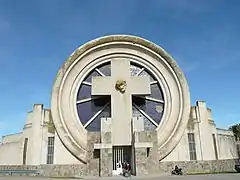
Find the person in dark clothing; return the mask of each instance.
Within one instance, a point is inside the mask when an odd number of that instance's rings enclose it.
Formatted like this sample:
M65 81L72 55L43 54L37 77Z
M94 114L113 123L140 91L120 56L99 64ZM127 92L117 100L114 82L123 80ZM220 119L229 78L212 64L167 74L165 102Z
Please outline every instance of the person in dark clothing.
M123 164L122 168L123 170L123 175L124 177L127 173L128 177L131 177L131 170L132 172L131 165L127 162L125 161Z
M178 168L177 164L172 172L173 175L183 175L182 170L181 168Z
M122 168L126 170L127 169L127 165L126 161L124 161L122 167Z
M176 173L179 169L177 165L176 164L175 168Z
M128 177L131 177L131 169L132 171L131 166L128 162L127 167Z

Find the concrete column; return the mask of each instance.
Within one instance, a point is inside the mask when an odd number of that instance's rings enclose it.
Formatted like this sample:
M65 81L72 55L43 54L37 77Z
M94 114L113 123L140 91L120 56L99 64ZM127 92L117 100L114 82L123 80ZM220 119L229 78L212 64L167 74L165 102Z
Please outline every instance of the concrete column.
M101 135L100 160L100 173L99 173L101 177L105 177L112 176L113 164L112 159L112 144L111 146L112 140L112 122L111 118L101 118Z
M148 174L147 163L147 152L146 147L137 147L139 148L135 148L135 162L136 174L137 176L146 175Z
M135 159L135 174L138 176L145 175L149 174L149 165L148 166L149 158L148 160L147 150L148 148L152 149L153 148L153 144L152 140L154 139L150 138L150 137L147 132L143 131L139 132L134 132L134 141L135 139L134 146L134 153L133 155ZM153 166L156 164L152 164ZM149 161L151 162L153 162L154 161ZM152 168L150 168L150 169L154 169Z
M103 177L107 177L112 176L112 148L105 148L100 150L100 176Z
M197 152L201 154L201 159L197 159L200 160L215 160L215 155L212 137L213 131L210 124L209 123L207 108L206 103L203 101L198 101L196 106L197 122L197 130L200 146L200 152Z
M33 112L31 118L32 126L30 131L29 132L28 136L29 140L27 158L27 165L37 165L41 164L42 148L42 126L44 114L43 111L43 105L41 104L35 104L33 110Z
M102 147L100 150L100 176L103 177L107 177L112 176L113 165L112 162L112 145L111 147ZM111 138L112 140L111 134L113 133L109 132L101 132L101 144L105 145L103 144L111 144Z

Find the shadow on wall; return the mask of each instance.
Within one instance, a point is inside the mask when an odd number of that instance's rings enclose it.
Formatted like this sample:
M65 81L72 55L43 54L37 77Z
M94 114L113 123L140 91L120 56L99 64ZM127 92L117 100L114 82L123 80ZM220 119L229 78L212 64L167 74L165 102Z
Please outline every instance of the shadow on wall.
M238 142L237 143L237 151L238 157L240 160L240 141Z
M194 107L191 107L191 112L190 110L189 118L188 122L187 129L191 131L194 131L194 124L195 126L194 121L194 117L193 113Z

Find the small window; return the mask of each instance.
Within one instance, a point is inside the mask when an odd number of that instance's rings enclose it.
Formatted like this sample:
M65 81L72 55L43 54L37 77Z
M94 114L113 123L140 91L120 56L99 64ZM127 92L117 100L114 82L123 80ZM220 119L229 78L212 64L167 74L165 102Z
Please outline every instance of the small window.
M24 143L23 156L23 165L27 164L26 163L27 154L28 142L28 138L25 138Z
M53 137L48 137L48 145L47 160L47 164L53 164L54 158L54 144L55 138Z
M218 160L218 154L217 147L216 138L215 134L212 134L213 142L214 147L215 159Z
M237 144L237 150L238 156L240 159L240 144Z
M93 156L94 159L100 158L100 149L94 149Z
M197 160L196 152L196 148L195 141L194 133L188 133L188 137L189 149L190 160Z
M147 148L147 157L149 157L150 152L150 148Z

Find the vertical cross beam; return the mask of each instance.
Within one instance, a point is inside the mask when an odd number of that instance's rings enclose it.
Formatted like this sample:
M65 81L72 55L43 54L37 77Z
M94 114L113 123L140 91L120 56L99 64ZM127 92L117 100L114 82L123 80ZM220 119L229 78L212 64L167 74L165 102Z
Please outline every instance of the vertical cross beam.
M112 129L112 144L116 146L125 145L132 145L132 131L131 127L132 111L132 95L150 95L150 78L146 76L132 77L130 73L130 60L122 58L114 58L111 62L111 77L92 77L92 95L111 95L111 107Z

